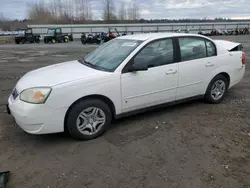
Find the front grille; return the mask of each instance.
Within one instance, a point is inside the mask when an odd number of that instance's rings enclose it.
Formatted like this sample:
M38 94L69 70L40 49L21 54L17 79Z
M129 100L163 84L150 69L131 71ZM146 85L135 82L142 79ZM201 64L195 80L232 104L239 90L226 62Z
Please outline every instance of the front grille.
M17 90L16 89L15 87L14 90L12 92L12 96L14 100L19 96L17 95L19 95Z

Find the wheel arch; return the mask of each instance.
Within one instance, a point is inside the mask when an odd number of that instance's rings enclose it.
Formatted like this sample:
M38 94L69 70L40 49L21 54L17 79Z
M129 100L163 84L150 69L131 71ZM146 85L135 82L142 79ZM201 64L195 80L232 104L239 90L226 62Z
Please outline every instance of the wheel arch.
M111 111L112 115L112 119L114 119L116 115L116 111L115 106L112 100L109 98L103 95L97 94L92 94L94 95L83 96L85 97L80 98L71 104L67 111L65 116L64 119L64 131L68 130L67 129L66 123L67 121L68 115L70 111L73 107L73 106L81 101L89 99L98 99L106 103L109 107Z
M207 91L209 87L209 86L215 77L219 75L223 75L227 80L228 82L228 86L229 88L231 79L229 74L225 72L221 72L219 73L218 73L213 76L208 84L206 89L205 92L207 92Z
M225 72L222 72L218 74L215 76L220 75L226 76L224 77L227 79L228 83L228 88L230 85L230 80L231 82L230 77L230 75L229 74Z

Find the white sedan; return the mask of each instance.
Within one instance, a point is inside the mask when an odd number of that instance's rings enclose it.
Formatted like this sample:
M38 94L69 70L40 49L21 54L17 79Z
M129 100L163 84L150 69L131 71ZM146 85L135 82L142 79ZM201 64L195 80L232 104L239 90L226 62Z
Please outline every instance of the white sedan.
M112 120L126 115L166 104L174 104L181 101L198 97L203 97L207 102L218 103L224 98L229 88L240 82L245 72L245 54L242 50L241 44L228 41L214 40L200 35L180 33L154 33L150 34L129 35L120 37L103 44L84 58L77 60L62 63L38 69L27 73L19 80L8 100L7 110L14 117L17 124L25 131L32 134L43 134L67 131L75 138L89 140L102 135L109 126Z

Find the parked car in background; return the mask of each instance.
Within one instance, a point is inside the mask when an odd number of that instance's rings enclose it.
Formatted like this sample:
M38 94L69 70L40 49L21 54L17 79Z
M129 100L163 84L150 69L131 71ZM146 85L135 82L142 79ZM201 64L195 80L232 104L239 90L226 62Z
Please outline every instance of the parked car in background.
M223 100L229 89L241 81L245 72L245 54L242 50L242 44L221 40L213 40L207 37L195 34L175 33L153 33L149 34L138 34L119 37L103 44L82 59L62 63L38 69L25 74L17 83L8 100L7 111L12 114L19 126L28 133L35 134L43 134L67 131L75 138L88 140L93 139L103 134L108 128L113 120L131 114L136 113L164 105L175 104L185 100L197 98L204 98L206 102L217 104Z

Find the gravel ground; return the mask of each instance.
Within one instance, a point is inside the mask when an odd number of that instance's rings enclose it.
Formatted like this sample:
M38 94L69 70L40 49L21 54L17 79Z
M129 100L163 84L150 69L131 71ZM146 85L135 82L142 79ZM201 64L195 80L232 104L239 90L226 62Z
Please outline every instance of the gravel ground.
M96 46L84 46L78 42L50 45L38 44L16 45L0 45L0 155L0 171L11 170L11 175L8 188L76 188L80 187L93 188L183 188L250 188L250 96L250 72L248 67L245 76L241 83L231 89L227 97L221 104L215 105L206 104L199 100L126 118L116 121L112 127L103 137L90 141L76 141L64 134L55 134L38 136L30 135L22 131L14 122L13 118L5 113L4 105L15 83L23 74L32 69L81 57L93 50ZM244 43L245 52L250 54L250 36L235 36L233 37L218 37ZM246 58L250 59L249 54Z

